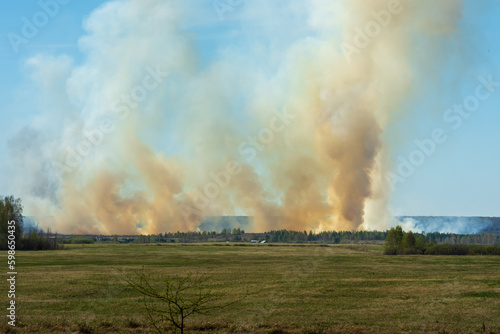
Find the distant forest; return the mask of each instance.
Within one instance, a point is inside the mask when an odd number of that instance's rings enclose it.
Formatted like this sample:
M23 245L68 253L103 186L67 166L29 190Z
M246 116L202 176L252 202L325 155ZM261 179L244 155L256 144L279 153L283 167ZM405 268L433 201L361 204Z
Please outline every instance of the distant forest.
M389 231L382 232L378 231L359 231L355 232L349 231L332 231L316 233L304 231L274 230L263 233L247 233L243 230L234 228L236 229L224 229L220 232L180 232L133 236L87 236L98 242L141 243L184 243L207 242L245 242L288 243L335 244L372 243L384 243ZM500 245L500 235L492 233L466 234L442 233L435 232L431 233L414 233L415 236L423 236L430 244L470 244L493 245Z
M253 224L253 218L245 216L222 216L220 217L207 217L200 225L200 229L208 231L190 232L171 232L147 235L64 235L59 234L56 239L60 243L88 243L99 242L122 243L183 243L206 242L239 242L294 243L314 243L337 244L362 243L378 243L383 244L389 231L332 231L316 233L309 231L273 230L263 233L247 233L244 229L250 229ZM416 237L423 236L430 244L465 244L500 245L500 218L494 217L451 217L401 216L397 218L405 230L412 230ZM33 234L32 231L41 232L36 226L34 217L25 217L25 232ZM448 230L454 231L455 233L443 232ZM426 232L438 230L442 232ZM230 226L240 226L234 229Z

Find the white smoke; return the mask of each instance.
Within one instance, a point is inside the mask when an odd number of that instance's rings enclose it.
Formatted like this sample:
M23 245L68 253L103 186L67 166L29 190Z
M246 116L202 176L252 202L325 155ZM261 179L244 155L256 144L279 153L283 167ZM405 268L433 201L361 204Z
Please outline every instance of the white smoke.
M402 227L404 231L411 231L419 233L423 231L427 233L437 232L444 233L469 234L481 233L486 228L492 224L491 221L486 218L472 217L412 217L414 218L404 217L399 220L398 224Z
M260 231L277 228L326 230L331 229L357 229L384 226L387 209L387 145L381 137L393 118L405 113L402 102L415 90L412 85L420 70L410 57L416 50L410 38L418 29L418 38L433 36L428 49L417 64L428 58L438 62L441 42L456 35L462 4L457 1L401 1L395 5L382 0L294 1L277 3L261 0L249 2L234 9L241 24L221 34L217 14L187 2L151 0L110 1L92 12L84 22L85 34L78 42L83 61L77 62L66 56L36 56L27 61L44 98L40 117L18 135L11 146L17 170L12 181L31 215L55 217L53 229L63 232L128 233L152 233L177 230L196 230L204 216L243 215L254 217L255 228ZM359 28L369 32L374 26L379 29L364 46L356 45ZM215 182L213 175L223 175L229 169L236 171L227 182ZM346 54L344 46L353 42L357 52ZM208 46L217 50L209 55L203 50ZM219 45L221 36L234 40ZM213 29L212 33L201 33L201 28Z

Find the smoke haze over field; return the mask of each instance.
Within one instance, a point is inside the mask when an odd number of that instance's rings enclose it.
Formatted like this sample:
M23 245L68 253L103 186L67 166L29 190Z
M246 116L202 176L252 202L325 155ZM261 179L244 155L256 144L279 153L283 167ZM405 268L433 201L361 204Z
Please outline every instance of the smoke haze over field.
M423 216L419 217L397 217L398 223L405 231L424 232L428 233L435 232L446 233L467 234L490 233L498 233L500 229L500 219L492 217L449 217L445 216L435 217L428 217Z
M318 0L309 2L291 1L278 5L262 1L251 1L233 9L231 20L239 20L240 27L222 35L235 41L218 48L216 42L199 31L211 28L218 15L181 1L131 0L106 3L91 13L84 22L86 33L78 42L82 58L74 59L66 55L36 55L26 61L26 66L41 95L40 106L44 111L12 139L9 146L13 165L21 171L12 180L30 215L54 217L53 230L65 233L85 233L122 234L196 230L206 216L253 216L256 231L284 228L298 230L350 230L386 227L389 184L386 175L393 164L389 157L390 144L383 137L396 119L404 117L413 96L428 81L437 81L446 74L436 70L444 60L444 48L460 38L461 1L406 1ZM207 56L207 45L216 51Z

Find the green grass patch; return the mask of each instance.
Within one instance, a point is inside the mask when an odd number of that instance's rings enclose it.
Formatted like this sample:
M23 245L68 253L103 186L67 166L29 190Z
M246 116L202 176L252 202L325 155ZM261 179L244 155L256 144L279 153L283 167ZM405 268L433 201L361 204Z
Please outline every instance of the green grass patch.
M298 247L287 245L253 245L243 248L232 244L164 244L160 245L114 244L68 244L65 249L54 251L21 251L16 258L18 275L16 297L18 323L15 333L144 333L153 329L144 315L140 297L122 281L118 269L127 272L144 267L153 276L168 274L184 275L188 272L202 272L211 275L210 288L228 293L227 298L237 297L245 290L251 292L240 303L211 315L188 318L188 333L359 333L371 332L386 333L479 333L483 322L488 332L500 333L500 256L384 256L382 245L336 245L324 247L309 245ZM8 330L4 320L0 332ZM1 256L5 262L8 254L2 251Z

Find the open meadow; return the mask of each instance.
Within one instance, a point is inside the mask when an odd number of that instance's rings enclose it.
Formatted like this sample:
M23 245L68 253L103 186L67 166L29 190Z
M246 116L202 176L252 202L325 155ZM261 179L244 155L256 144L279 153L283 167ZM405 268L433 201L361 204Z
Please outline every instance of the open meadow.
M143 267L153 277L160 274L208 273L211 277L208 287L216 291L224 291L228 300L241 299L238 303L209 315L197 315L187 319L186 332L225 333L362 333L369 332L392 333L406 332L419 333L481 333L485 327L487 333L500 333L500 256L384 256L380 245L335 245L331 246L311 245L235 244L143 245L95 244L91 245L67 245L63 250L18 252L16 292L17 325L14 330L3 321L2 331L22 333L143 333L153 329L145 316L141 297L123 281L122 271L129 273ZM2 261L6 261L6 252L2 252Z

